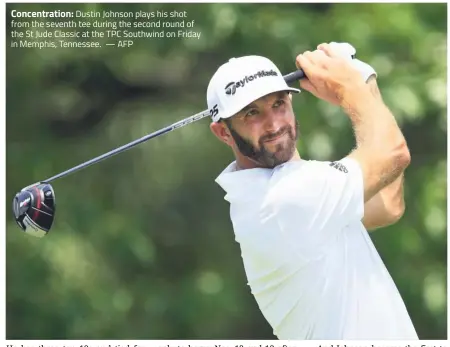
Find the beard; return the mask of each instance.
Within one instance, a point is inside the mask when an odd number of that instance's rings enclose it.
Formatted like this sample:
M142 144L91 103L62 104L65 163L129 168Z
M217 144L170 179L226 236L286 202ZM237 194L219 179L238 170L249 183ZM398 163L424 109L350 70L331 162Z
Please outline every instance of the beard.
M228 124L230 132L240 152L245 156L251 159L266 168L273 168L290 160L294 154L296 147L296 142L299 136L299 123L296 119L295 125L295 129L289 125L285 126L275 133L263 135L258 141L258 146L253 145L252 142L246 139L240 135ZM282 134L287 134L287 139L274 145L275 149L271 151L267 147L266 141L273 139Z

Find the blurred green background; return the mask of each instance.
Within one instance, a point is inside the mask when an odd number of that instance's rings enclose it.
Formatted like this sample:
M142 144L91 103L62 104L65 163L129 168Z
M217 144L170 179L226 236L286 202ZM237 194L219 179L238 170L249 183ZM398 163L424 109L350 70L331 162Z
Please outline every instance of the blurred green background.
M132 48L103 47L99 49L57 49L11 48L7 39L7 166L6 175L7 220L6 339L275 339L251 294L246 279L223 191L213 180L233 160L232 153L210 134L208 118L187 126L54 183L57 204L56 219L50 234L43 240L24 235L14 223L10 208L13 195L24 186L51 176L130 141L205 109L207 83L217 67L231 57L249 54L265 55L274 61L284 74L295 70L294 56L323 42L344 41L354 44L359 58L373 65L379 75L379 83L385 100L401 125L410 147L412 162L406 173L406 214L397 224L370 234L400 291L421 339L447 339L446 137L447 133L446 102L446 4L7 4L7 33L11 33L11 10L41 10L188 11L188 20L195 20L195 30L202 32L201 39L136 39ZM340 110L304 93L294 98L295 111L301 125L300 152L305 159L332 160L346 156L355 142L349 120ZM100 39L103 44L112 40Z

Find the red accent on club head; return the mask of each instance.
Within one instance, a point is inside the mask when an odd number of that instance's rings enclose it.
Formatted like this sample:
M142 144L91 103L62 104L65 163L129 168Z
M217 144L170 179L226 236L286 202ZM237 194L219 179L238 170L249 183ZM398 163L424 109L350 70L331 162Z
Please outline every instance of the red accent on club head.
M36 205L37 210L34 211L33 217L32 219L36 222L37 219L39 215L39 210L41 206L41 195L39 189L36 187L34 187L37 193L37 207Z

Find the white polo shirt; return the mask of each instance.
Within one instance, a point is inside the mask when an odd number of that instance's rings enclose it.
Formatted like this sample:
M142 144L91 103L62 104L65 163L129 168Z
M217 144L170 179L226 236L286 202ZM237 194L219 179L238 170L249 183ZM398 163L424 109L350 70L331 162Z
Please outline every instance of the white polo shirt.
M401 296L361 221L364 213L363 182L361 168L354 159L346 158L336 163L302 160L289 162L272 169L259 168L236 171L235 162L231 163L215 181L227 192L225 198L230 204L230 215L237 241L240 247L248 283L262 313L279 339L418 339L417 335Z

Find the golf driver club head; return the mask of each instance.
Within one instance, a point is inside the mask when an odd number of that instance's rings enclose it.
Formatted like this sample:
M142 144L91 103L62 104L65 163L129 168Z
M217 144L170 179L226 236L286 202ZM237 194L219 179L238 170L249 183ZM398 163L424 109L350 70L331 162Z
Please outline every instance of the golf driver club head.
M47 183L39 183L23 188L20 192L16 194L13 200L13 213L16 222L23 231L28 234L37 237L44 237L49 231L53 222L55 214L55 196L54 191L51 185Z

